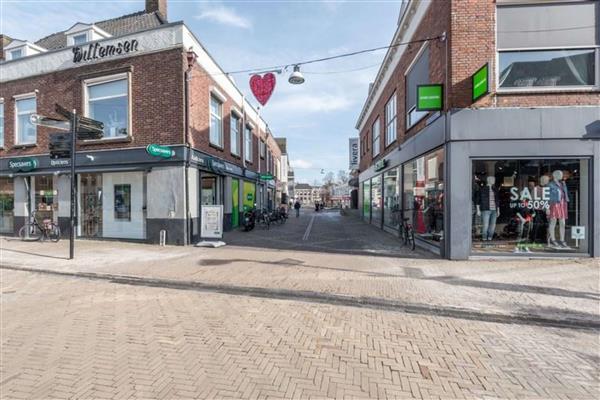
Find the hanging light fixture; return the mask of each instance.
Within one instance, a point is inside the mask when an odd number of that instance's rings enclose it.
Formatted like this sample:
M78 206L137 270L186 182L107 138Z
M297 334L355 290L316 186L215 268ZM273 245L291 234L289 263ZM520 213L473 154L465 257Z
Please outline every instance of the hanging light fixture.
M302 74L301 74L299 65L295 65L293 71L288 80L289 83L297 85L305 82L305 79Z

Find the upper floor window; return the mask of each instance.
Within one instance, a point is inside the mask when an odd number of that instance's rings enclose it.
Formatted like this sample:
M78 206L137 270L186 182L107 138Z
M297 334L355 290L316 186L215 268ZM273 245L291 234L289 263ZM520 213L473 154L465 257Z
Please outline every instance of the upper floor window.
M377 156L379 154L380 150L380 121L378 117L373 124L372 129L372 141L373 157Z
M4 103L2 102L0 102L0 148L3 148L4 146Z
M397 111L396 100L396 94L394 93L387 103L385 107L385 120L386 128L385 142L386 146L396 140L397 129L396 124L396 115Z
M252 137L253 137L251 128L248 126L246 126L245 131L245 149L244 156L246 161L251 162L252 162L253 158L252 151Z
M81 33L83 34L78 34L73 36L73 45L76 46L80 45L87 42L88 40L87 36L88 37L87 33Z
M86 115L93 119L100 121L104 123L104 139L122 138L130 135L130 112L129 89L129 80L127 74L118 74L113 76L91 79L84 82L87 100L86 103Z
M215 97L211 94L210 101L210 130L209 139L211 144L221 147L223 147L222 117L222 103Z
M499 90L525 90L583 88L593 88L599 86L600 75L598 63L600 39L596 32L600 18L600 9L592 0L575 2L510 5L498 5L497 10L497 35L498 67L497 86Z
M15 117L16 127L16 139L15 143L20 145L27 144L36 144L37 130L35 125L30 122L30 116L36 113L36 97L28 97L24 98L16 99L15 104L16 109L15 111L16 119Z
M12 60L17 59L23 57L23 49L18 49L10 51L10 59Z
M260 142L260 157L264 159L265 157L266 149L266 145L264 141L262 139Z
M425 43L405 75L406 89L406 108L407 112L406 117L406 124L407 128L412 127L427 115L427 111L416 111L417 99L417 86L423 84L429 83L429 47Z
M235 115L232 112L230 122L230 150L232 154L239 156L240 152L239 153L240 141L240 118Z

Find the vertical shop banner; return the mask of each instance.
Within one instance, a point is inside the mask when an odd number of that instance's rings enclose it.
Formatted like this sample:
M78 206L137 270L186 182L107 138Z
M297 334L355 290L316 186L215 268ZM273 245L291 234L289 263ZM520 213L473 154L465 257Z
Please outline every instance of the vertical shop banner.
M201 205L201 238L205 238L212 239L216 238L221 239L223 234L223 205Z
M359 157L359 145L358 138L349 138L349 170L351 170L358 169L359 165L360 158Z
M232 217L231 215L232 228L238 227L239 223L239 179L232 179L232 191L231 189L232 197Z

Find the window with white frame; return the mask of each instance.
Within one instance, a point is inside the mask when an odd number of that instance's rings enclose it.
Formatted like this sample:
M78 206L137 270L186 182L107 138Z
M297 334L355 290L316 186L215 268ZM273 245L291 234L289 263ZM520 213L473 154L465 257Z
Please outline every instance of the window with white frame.
M593 88L600 87L600 69L598 64L600 59L600 37L596 33L600 16L600 8L592 1L581 1L577 2L554 2L513 5L515 4L497 5L497 84L498 90L554 90ZM573 21L577 22L574 27Z
M380 150L380 121L378 117L373 124L372 127L372 141L373 157L374 157L379 154Z
M4 146L4 102L1 102L0 100L0 148L3 148Z
M24 57L23 56L23 49L18 49L10 51L10 59L12 60L20 58Z
M386 146L390 144L396 140L397 131L396 122L396 115L397 111L396 100L396 93L394 93L387 103L385 107L385 119L386 129L385 142Z
M214 145L219 147L223 147L223 140L222 117L222 103L215 96L211 95L210 100L210 130L209 137L210 143Z
M246 161L251 162L252 162L253 158L252 151L253 151L252 146L252 130L249 126L245 126L245 152L244 156Z
M232 154L239 156L240 136L240 118L233 113L232 112L230 122L230 150Z
M73 45L76 46L86 43L88 41L87 37L88 37L87 33L81 33L83 34L78 34L73 36Z
M260 142L260 157L264 159L265 157L266 149L266 145L264 141L262 139Z
M425 111L416 111L417 99L417 86L423 84L429 83L429 48L426 42L420 50L412 64L409 68L405 76L406 97L406 108L407 112L406 117L406 127L409 128L413 126L426 116L429 112Z
M127 73L112 76L92 79L84 81L87 102L86 103L86 115L91 118L100 121L104 123L104 139L124 138L130 136L130 112L129 89L129 81Z
M36 113L36 97L29 97L25 98L16 99L15 103L16 129L16 139L15 143L19 145L28 144L36 144L37 132L36 126L31 123L30 118L31 115Z

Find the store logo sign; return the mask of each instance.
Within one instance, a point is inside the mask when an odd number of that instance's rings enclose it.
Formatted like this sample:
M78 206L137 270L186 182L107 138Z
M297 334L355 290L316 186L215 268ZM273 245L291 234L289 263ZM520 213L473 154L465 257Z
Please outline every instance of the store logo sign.
M388 163L388 160L384 159L382 159L375 163L374 168L375 171L379 171L387 167Z
M175 151L170 148L171 147L154 144L151 144L146 147L146 151L149 155L157 157L159 157L167 159L172 157L175 155Z
M349 141L349 169L351 170L358 169L359 165L359 147L358 138L350 138Z
M121 55L137 51L138 49L138 41L134 39L130 40L126 40L118 42L114 44L103 45L97 42L95 43L91 43L86 46L77 46L72 48L73 56L73 62L76 63L83 61L92 61L103 58Z
M487 63L478 70L471 78L472 84L472 101L474 102L485 95L489 92L489 68Z
M534 189L533 194L528 187L521 190L518 188L513 186L510 190L511 198L510 208L526 208L539 210L540 209L549 209L550 191L550 187L541 187L541 193L537 193Z
M426 85L417 85L417 105L416 107L417 111L439 111L443 109L443 84L428 84Z
M37 168L39 164L37 159L31 158L20 158L22 159L9 160L8 165L9 169L15 171L29 172Z

